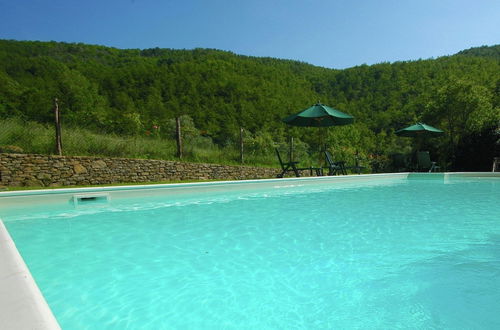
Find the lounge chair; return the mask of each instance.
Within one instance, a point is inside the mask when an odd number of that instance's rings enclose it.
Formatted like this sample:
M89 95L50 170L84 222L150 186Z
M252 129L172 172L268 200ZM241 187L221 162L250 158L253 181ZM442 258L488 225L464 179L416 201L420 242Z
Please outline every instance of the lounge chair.
M417 154L417 169L420 171L424 171L428 170L428 172L432 172L435 171L440 168L440 167L436 165L436 162L431 161L430 156L428 151L419 151Z
M329 151L325 151L325 156L327 163L328 166L325 168L328 168L328 175L337 175L341 174L346 175L347 173L345 165L345 162L343 161L334 162L331 154Z
M286 173L289 172L293 172L297 178L301 176L299 171L305 170L309 170L312 177L313 173L313 169L315 171L317 176L321 176L322 174L322 168L309 167L305 168L299 168L297 167L298 161L283 162L278 149L276 148L276 152L282 171L281 173L276 176L279 178L283 178Z

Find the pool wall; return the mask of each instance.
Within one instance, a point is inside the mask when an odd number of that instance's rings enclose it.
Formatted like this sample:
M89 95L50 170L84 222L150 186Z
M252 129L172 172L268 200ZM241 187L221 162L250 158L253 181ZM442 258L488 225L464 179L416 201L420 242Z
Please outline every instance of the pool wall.
M91 206L105 202L116 204L131 198L144 198L154 196L169 196L177 198L188 195L200 198L221 192L225 192L229 190L247 192L268 187L287 187L321 183L326 185L335 184L346 184L366 181L399 179L404 180L408 177L408 173L397 173L393 174L382 174L312 177L307 177L283 179L269 179L228 181L189 183L121 186L84 188L71 188L0 192L0 217L12 214L29 213L31 208L36 209L43 205L45 209L53 211L76 207Z
M84 188L0 192L0 329L60 329L57 322L27 267L15 246L1 219L10 214L29 213L31 207L43 207L47 209L64 209L98 205L125 201L130 198L161 196L170 196L174 198L193 195L197 198L201 198L229 190L249 192L267 187L291 189L298 189L302 186L312 184L338 185L340 187L363 182L379 182L399 180L441 180L445 183L451 183L455 180L461 180L469 178L500 178L500 172L475 172L473 173L403 173L356 175L325 177L256 180L177 184Z

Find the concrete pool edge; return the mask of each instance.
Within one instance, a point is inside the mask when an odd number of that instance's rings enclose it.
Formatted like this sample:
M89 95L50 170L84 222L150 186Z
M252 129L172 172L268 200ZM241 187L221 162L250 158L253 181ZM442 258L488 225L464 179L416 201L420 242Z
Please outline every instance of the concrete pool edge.
M409 172L402 172L400 173L390 173L368 174L355 175L335 176L305 177L276 178L266 179L237 180L201 182L179 183L149 184L131 185L108 186L73 188L42 189L28 190L6 191L0 192L0 197L26 196L31 195L52 195L85 192L106 192L130 190L156 189L163 188L172 188L193 187L221 185L235 185L251 183L277 183L289 181L306 181L329 180L363 179L370 178L380 178L395 177L406 178Z
M327 185L346 184L370 181L375 182L381 182L389 180L407 180L408 173L337 176L308 177L277 179L243 180L187 183L114 186L110 186L87 188L71 188L0 192L0 219L10 214L24 212L29 213L29 208L43 207L47 210L61 209L76 206L91 206L90 200L115 203L130 198L146 198L160 195L164 197L172 196L199 195L208 196L225 191L240 191L272 187L273 188L284 188L318 184ZM80 200L88 202L80 204Z
M107 192L133 190L155 189L166 188L170 189L175 188L189 187L233 185L252 183L277 183L289 181L306 181L329 180L349 180L379 178L422 178L429 177L427 178L471 177L500 177L500 172L435 172L431 173L423 172L400 172L398 173L356 174L341 176L302 177L279 178L263 179L241 180L216 181L206 182L175 183L153 184L127 185L72 188L55 188L28 190L6 191L0 191L0 198L5 197L23 196L44 195L53 195L74 193L97 192Z
M34 280L30 272L16 248L14 243L1 220L0 221L0 312L0 328L5 329L61 329L51 310Z
M0 328L17 329L60 329L59 325L27 267L5 227L1 219L0 220ZM248 183L278 185L286 186L298 182L314 182L320 181L325 182L374 181L393 178L404 179L439 179L445 182L451 178L500 178L500 172L471 172L449 173L398 173L357 175L326 177L313 177L278 179L204 182L191 183L129 186L98 187L88 188L72 188L52 190L39 190L7 192L0 192L0 200L5 197L5 201L12 197L38 197L50 195L69 195L79 193L128 192L135 190L148 191L146 190L171 189L190 187L228 186Z

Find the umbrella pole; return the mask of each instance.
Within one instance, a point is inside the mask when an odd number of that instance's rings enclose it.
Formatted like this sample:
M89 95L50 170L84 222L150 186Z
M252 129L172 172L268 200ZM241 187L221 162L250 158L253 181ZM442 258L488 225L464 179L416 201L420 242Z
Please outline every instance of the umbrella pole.
M319 149L318 162L319 166L321 166L323 165L322 160L323 159L322 154L324 153L325 149L324 140L324 136L323 132L322 127L319 127Z

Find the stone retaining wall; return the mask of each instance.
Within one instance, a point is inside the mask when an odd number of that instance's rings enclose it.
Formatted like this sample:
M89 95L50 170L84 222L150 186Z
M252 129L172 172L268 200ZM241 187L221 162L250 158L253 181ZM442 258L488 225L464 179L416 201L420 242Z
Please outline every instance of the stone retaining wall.
M243 166L230 166L214 164L188 163L173 161L136 159L65 156L26 154L5 154L0 154L0 185L7 186L48 186L91 185L101 184L190 180L229 180L273 178L279 173L278 169Z

